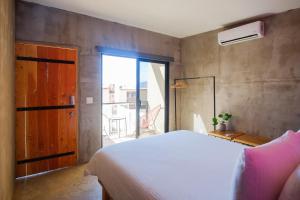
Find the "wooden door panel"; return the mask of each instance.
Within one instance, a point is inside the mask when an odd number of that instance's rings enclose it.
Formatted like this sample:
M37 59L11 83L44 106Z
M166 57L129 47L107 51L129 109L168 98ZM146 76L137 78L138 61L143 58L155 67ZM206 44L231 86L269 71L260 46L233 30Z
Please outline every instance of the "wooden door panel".
M78 121L76 101L77 95L77 49L63 48L53 46L21 43L16 43L16 105L17 109L16 116L16 157L17 161L16 172L17 176L23 176L49 170L76 164L77 156L77 135Z
M17 153L17 160L23 160L42 157L67 152L76 151L77 129L77 114L76 109L54 109L51 110L27 111L17 112L16 119L16 139L17 137L16 145L18 150Z
M16 43L16 48L15 50L16 56L31 57L37 57L37 45L28 44L22 43Z
M28 107L26 106L33 104L31 105L37 104L34 102L36 102L34 94L37 89L37 70L36 72L38 62L34 62L16 61L16 93L16 106L17 108L22 107Z
M75 61L76 63L77 57L77 51L76 49L68 48L63 48L50 46L44 45L31 44L21 43L16 43L16 56L26 57L39 58L44 58L58 60L64 60Z
M16 108L25 107L35 107L48 106L65 105L69 105L71 96L76 96L76 66L73 64L64 64L50 63L40 62L20 61L16 61Z
M74 69L76 68L72 65L67 65L59 64L59 89L60 103L62 104L67 103L65 104L70 104L70 97L73 96L75 97L76 91L76 72Z
M27 135L25 122L26 120L26 112L16 112L16 160L22 160L26 158L27 152L26 144L27 140Z
M64 156L66 157L53 158L51 159L38 161L29 163L19 164L16 167L16 176L19 177L34 174L41 172L52 170L59 168L71 166L75 165L76 163L77 158L75 154L74 155Z
M58 151L59 153L64 152L76 151L77 145L76 143L77 139L77 113L75 109L64 109L66 110L62 110L62 111L58 117L58 130L59 128L58 135L59 136ZM68 126L65 125L68 124Z

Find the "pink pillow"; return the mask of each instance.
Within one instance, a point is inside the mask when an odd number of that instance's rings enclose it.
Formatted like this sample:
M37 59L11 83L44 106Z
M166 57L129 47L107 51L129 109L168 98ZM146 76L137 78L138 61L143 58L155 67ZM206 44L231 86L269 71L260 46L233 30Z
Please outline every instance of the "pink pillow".
M269 143L253 148L246 148L241 156L241 160L237 168L239 170L236 176L234 191L234 199L245 200L274 200L278 198L285 183L289 176L300 162L300 134L292 131L287 131L285 134Z
M279 200L299 200L300 198L300 163L298 166L289 177L287 181L284 186L279 198Z

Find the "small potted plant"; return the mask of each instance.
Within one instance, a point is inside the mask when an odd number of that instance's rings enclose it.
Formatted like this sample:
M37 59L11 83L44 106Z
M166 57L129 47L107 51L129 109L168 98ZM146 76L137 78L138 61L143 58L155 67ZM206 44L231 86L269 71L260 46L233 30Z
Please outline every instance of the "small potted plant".
M217 126L219 123L219 130L222 131L226 131L226 122L228 122L232 117L232 115L228 113L221 113L217 116L219 117L213 117L212 120L214 126Z

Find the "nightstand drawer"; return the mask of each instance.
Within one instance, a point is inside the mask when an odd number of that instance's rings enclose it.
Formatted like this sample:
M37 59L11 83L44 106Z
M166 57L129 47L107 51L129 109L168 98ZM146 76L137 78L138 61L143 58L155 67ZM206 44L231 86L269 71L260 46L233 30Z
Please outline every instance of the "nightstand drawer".
M209 131L208 135L221 138L224 139L232 141L233 139L238 137L242 135L244 135L244 133L232 131L216 131L218 130L210 132Z
M224 139L235 142L250 146L254 147L260 145L267 143L271 141L269 138L261 136L248 134L242 132L232 131L220 131L216 130L216 131L209 132L208 135Z
M272 140L266 137L255 135L244 134L244 135L238 137L233 139L234 142L236 142L244 144L249 146L253 146L253 147L267 143L271 141Z

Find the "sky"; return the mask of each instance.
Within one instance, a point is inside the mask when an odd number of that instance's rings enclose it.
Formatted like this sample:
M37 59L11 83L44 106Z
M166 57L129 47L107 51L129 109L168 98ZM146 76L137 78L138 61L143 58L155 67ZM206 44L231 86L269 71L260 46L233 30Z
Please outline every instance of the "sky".
M127 88L136 88L136 59L132 58L119 57L113 56L103 55L103 87L107 87L110 84L120 85L124 85ZM140 82L144 82L147 80L148 66L150 64L141 61L140 66Z

